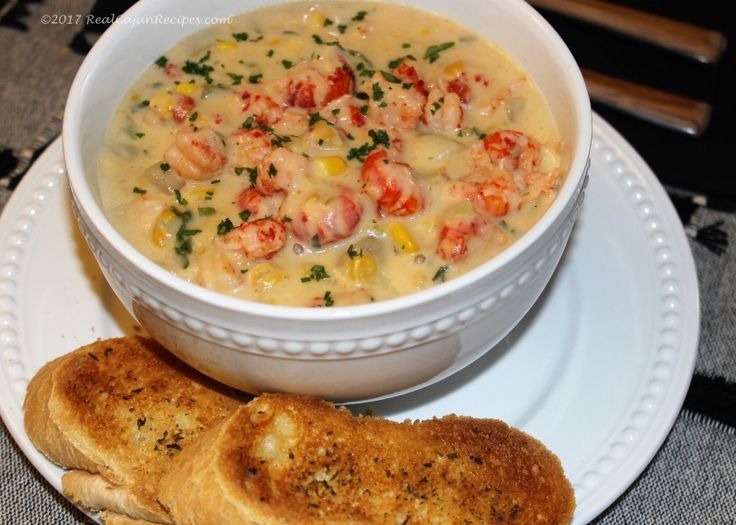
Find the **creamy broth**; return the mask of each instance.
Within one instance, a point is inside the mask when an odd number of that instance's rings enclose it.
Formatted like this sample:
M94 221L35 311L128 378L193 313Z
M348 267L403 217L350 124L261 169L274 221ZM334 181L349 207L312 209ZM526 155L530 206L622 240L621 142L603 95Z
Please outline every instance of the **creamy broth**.
M196 284L241 298L276 304L303 306L340 306L388 299L437 285L487 261L523 235L549 207L561 183L558 134L547 105L531 79L495 45L451 21L410 7L370 2L334 1L317 3L286 3L234 17L230 24L211 27L185 39L161 56L125 95L110 124L100 162L100 186L106 214L125 238L157 264Z

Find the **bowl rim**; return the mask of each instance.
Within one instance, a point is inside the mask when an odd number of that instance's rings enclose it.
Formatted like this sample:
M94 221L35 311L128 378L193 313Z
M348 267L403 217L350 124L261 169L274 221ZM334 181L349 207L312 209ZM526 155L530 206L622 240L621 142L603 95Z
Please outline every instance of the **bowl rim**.
M76 74L67 98L63 121L62 138L68 183L81 210L110 245L131 265L138 268L157 283L192 300L236 313L295 321L329 321L380 316L406 310L457 293L481 280L483 276L494 273L506 267L517 257L531 247L558 218L576 196L586 172L592 138L592 113L589 96L578 65L562 38L543 17L523 0L503 0L529 17L553 44L552 52L559 60L560 65L568 72L572 98L576 101L577 149L571 160L566 178L558 195L539 220L521 237L493 258L461 275L429 288L398 297L365 304L324 308L267 304L231 296L202 287L172 273L142 254L119 233L106 216L85 179L81 150L81 123L84 94L89 87L89 80L93 72L104 59L105 50L125 28L123 24L114 24L104 32L87 55ZM150 10L157 0L142 0L127 10L120 18L140 16Z

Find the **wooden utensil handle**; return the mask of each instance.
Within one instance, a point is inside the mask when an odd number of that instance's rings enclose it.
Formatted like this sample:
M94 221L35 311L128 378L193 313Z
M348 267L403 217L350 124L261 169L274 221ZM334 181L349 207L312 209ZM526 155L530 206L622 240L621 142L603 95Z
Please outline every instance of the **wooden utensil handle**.
M701 135L709 124L711 113L711 106L706 103L609 76L588 70L583 69L583 75L590 95L592 99L637 116L643 119L692 135Z
M717 63L726 47L726 38L722 33L660 16L598 0L527 0L531 5L559 13L608 28L644 41L684 54L704 63Z

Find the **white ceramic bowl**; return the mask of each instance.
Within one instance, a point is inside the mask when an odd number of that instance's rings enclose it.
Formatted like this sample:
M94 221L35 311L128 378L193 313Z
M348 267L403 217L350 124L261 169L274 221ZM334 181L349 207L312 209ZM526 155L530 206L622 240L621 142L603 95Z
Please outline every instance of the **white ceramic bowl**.
M281 307L244 301L209 291L174 276L139 253L113 227L101 209L97 181L98 159L108 123L119 100L145 68L181 38L207 24L206 17L227 16L274 2L265 0L222 0L215 2L168 0L143 0L102 36L83 63L70 91L63 127L64 152L75 213L84 236L115 293L146 330L180 358L217 379L247 391L285 391L316 395L340 401L361 401L399 394L429 385L467 366L497 344L523 317L543 291L560 260L582 200L591 135L591 109L579 68L561 39L542 18L521 0L403 0L410 4L448 16L499 44L531 75L547 98L562 136L568 175L559 195L542 219L523 237L497 257L469 273L422 292L387 301L352 307L312 308ZM163 23L165 17L182 23Z

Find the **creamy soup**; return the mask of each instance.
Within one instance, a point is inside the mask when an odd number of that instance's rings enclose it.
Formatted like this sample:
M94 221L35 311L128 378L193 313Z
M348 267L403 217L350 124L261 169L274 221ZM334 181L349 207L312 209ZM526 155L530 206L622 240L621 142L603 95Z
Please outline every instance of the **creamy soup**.
M134 246L158 264L193 283L240 298L276 304L324 307L358 304L396 297L437 285L489 260L525 233L549 207L561 183L558 134L547 105L531 79L495 44L447 19L406 6L366 2L332 1L319 3L289 3L250 12L186 38L155 61L124 97L110 124L100 162L100 183L104 206L111 221Z

